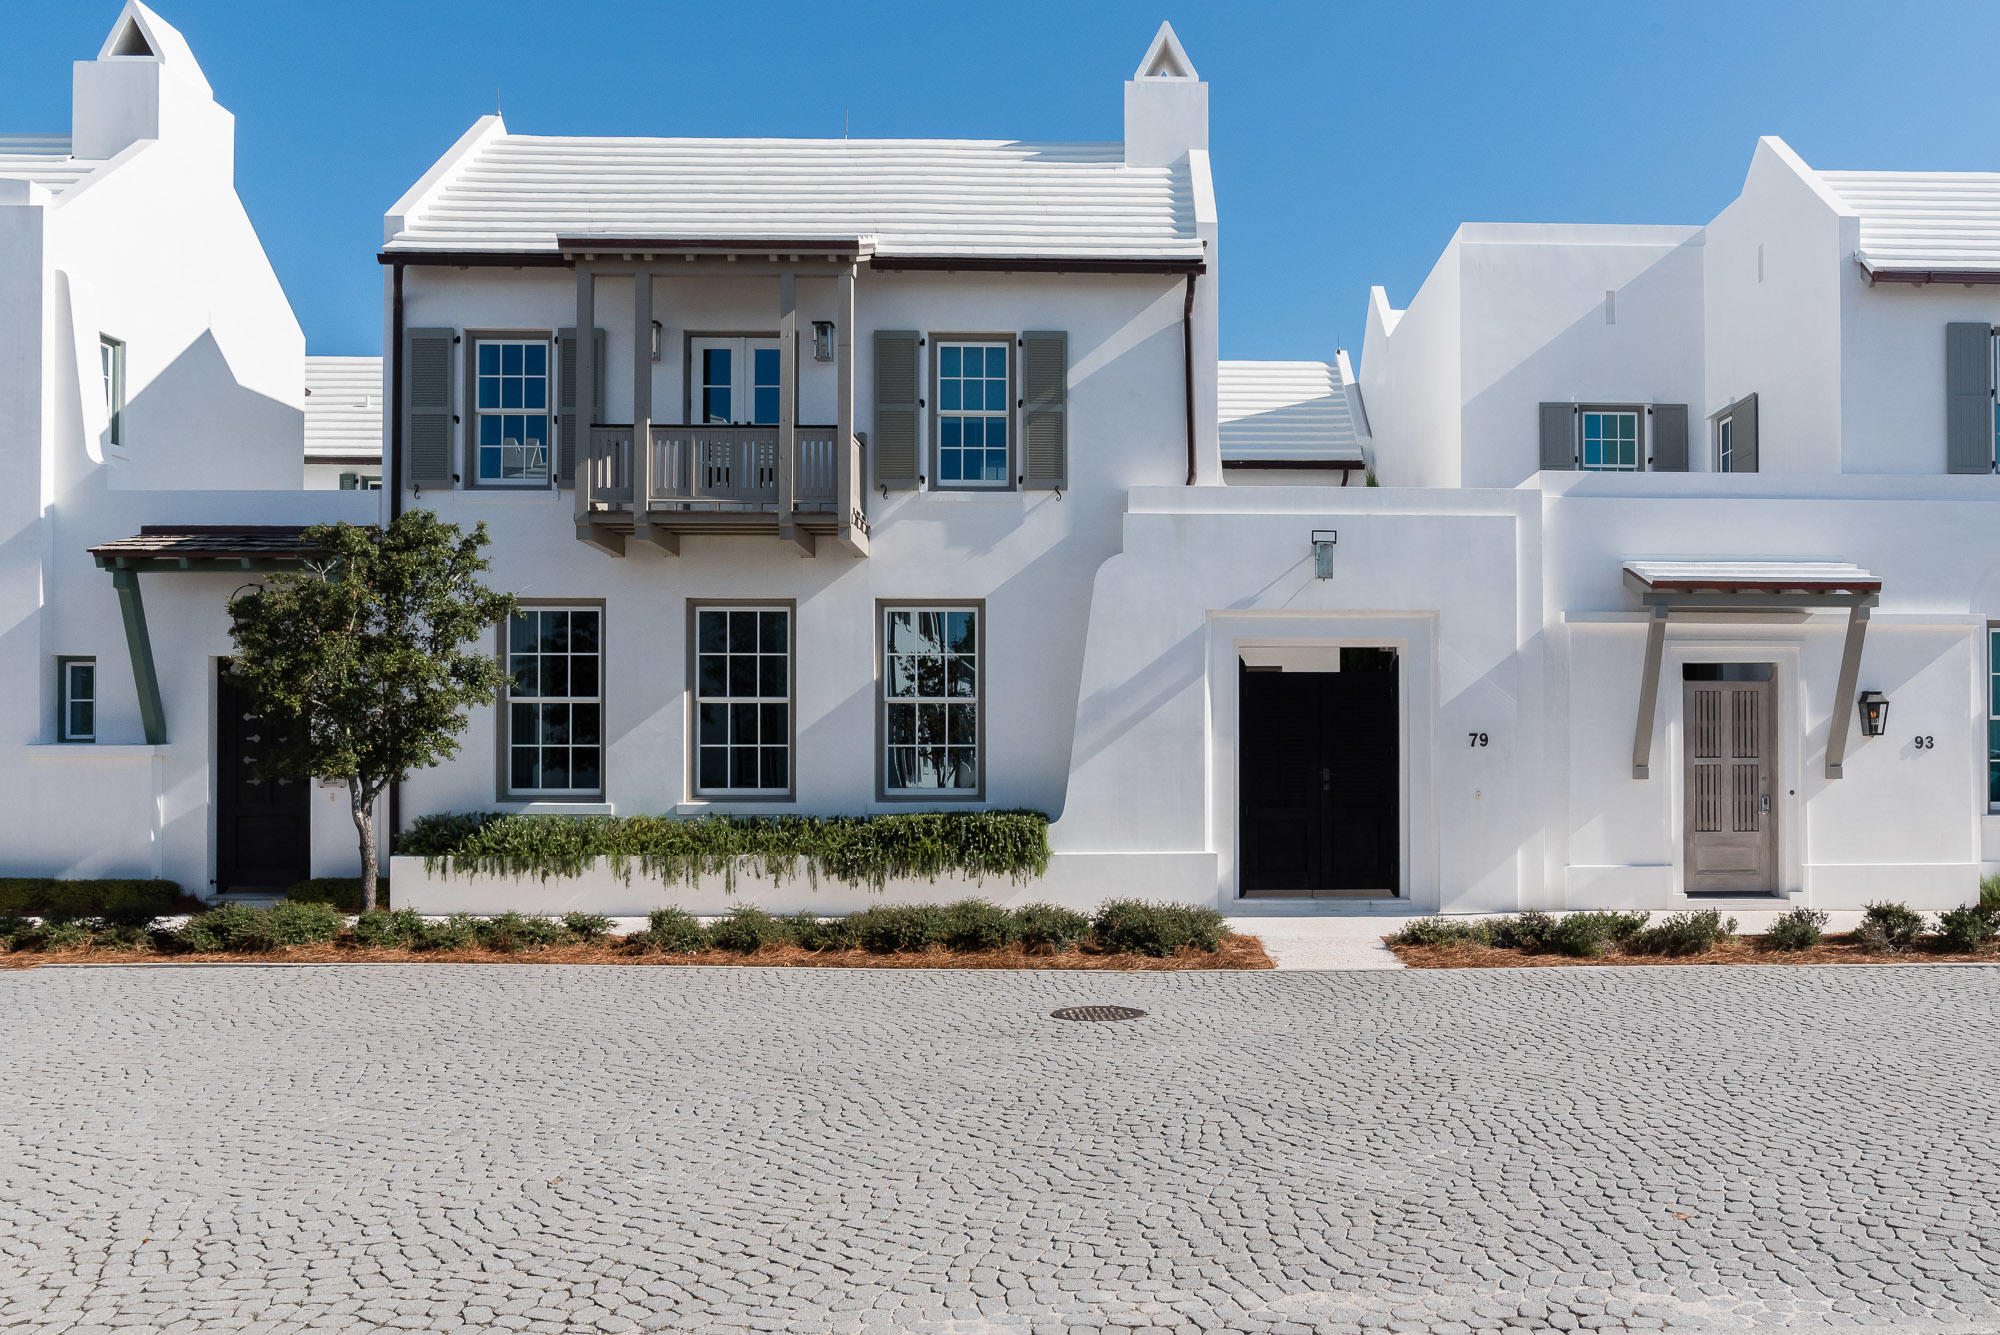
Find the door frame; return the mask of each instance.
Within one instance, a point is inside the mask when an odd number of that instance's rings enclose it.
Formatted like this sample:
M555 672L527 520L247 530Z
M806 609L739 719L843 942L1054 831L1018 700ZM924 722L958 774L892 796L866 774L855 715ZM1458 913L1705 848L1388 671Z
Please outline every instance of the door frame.
M1803 838L1806 772L1803 763L1803 699L1800 643L1729 635L1724 626L1716 625L1667 638L1661 677L1679 687L1683 665L1705 663L1771 663L1776 739L1774 749L1773 815L1778 821L1774 895L1736 897L1705 894L1691 899L1687 894L1686 843L1682 828L1687 799L1684 691L1661 692L1666 728L1665 745L1671 748L1665 822L1670 835L1671 895L1673 908L1727 907L1738 900L1752 907L1800 899L1804 889ZM1839 625L1829 617L1823 628L1836 634Z
M1435 794L1436 679L1434 614L1252 613L1211 612L1208 623L1207 670L1208 821L1210 847L1218 856L1218 901L1233 912L1311 905L1316 913L1381 913L1418 914L1436 911L1440 898L1440 831ZM1393 647L1398 653L1398 804L1400 824L1396 897L1298 898L1242 897L1240 866L1240 710L1238 663L1247 650L1269 661L1275 655L1309 670L1343 647Z
M713 331L690 331L684 336L683 401L682 423L686 425L706 425L693 419L694 394L703 385L697 368L699 351L703 345L733 345L732 420L739 405L749 405L754 416L754 374L752 370L754 349L765 346L782 351L780 335L776 332Z

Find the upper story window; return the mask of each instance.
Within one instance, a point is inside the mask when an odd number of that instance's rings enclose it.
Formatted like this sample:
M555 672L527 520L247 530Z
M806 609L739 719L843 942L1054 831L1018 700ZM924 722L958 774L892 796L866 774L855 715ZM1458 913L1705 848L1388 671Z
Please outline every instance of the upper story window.
M937 482L942 487L1006 487L1011 480L1011 408L1010 341L939 341L936 358L937 394L935 464Z
M122 418L125 407L126 351L124 342L106 335L100 335L101 378L108 423L107 442L115 446L123 446Z
M89 742L95 740L95 660L87 657L66 657L59 660L58 736L65 742Z
M602 792L602 741L601 608L529 606L507 623L506 663L510 679L503 740L507 796L584 798Z
M1716 471L1725 473L1733 471L1734 458L1733 453L1734 419L1733 415L1725 415L1718 419L1716 426Z
M474 404L475 477L479 485L506 486L545 485L549 482L550 400L550 346L545 338L479 338L475 343Z
M1580 414L1581 436L1580 467L1588 471L1638 471L1641 466L1641 413L1634 409L1585 409Z

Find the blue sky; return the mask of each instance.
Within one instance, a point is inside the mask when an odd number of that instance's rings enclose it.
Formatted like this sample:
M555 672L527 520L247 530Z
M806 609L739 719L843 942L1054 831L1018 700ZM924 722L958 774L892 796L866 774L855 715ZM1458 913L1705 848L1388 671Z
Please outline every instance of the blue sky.
M1777 133L1818 167L1995 170L2000 6L1923 4L1328 3L1160 4L1158 0L1049 4L765 4L756 8L624 0L337 0L159 0L154 7L183 31L238 126L238 185L316 353L378 350L380 214L497 96L511 128L522 132L838 136L845 115L855 137L931 136L1118 139L1123 85L1161 18L1170 18L1211 90L1213 153L1223 232L1223 354L1232 357L1329 357L1337 343L1357 349L1371 283L1405 304L1460 221L1704 222L1736 192L1757 134ZM67 125L70 60L93 56L120 8L116 0L0 1L7 37L0 60L0 131L60 130Z

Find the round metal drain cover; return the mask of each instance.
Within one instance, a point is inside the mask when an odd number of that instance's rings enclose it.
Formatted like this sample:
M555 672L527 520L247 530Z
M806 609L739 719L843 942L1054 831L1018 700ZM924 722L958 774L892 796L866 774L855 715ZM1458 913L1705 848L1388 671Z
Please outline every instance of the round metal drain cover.
M1062 1008L1050 1012L1052 1018L1073 1021L1120 1021L1140 1018L1146 1015L1145 1011L1129 1007L1101 1005L1088 1005Z

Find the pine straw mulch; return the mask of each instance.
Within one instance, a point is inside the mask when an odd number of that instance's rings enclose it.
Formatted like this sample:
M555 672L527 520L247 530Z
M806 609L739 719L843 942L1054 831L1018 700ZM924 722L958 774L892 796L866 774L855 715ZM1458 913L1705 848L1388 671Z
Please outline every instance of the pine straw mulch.
M1014 969L1150 971L1264 970L1276 967L1256 937L1232 935L1213 953L1186 948L1170 958L1105 952L1083 945L1063 955L1015 944L1003 949L977 952L936 951L882 954L859 950L809 951L789 944L767 946L750 955L713 949L689 956L630 950L620 941L532 948L510 953L482 948L417 952L405 949L371 949L345 944L288 947L265 953L161 954L145 949L86 948L68 951L0 953L0 969L26 969L48 964L117 964L150 967L214 964L448 963L677 966L740 966L893 969Z
M1551 954L1529 954L1516 949L1476 945L1417 946L1386 943L1407 968L1421 969L1510 968L1694 965L1810 965L1837 964L2000 963L2000 956L1992 953L1969 954L1950 950L1940 939L1922 939L1905 949L1893 953L1868 951L1848 935L1829 936L1818 947L1794 952L1764 949L1758 936L1744 936L1723 942L1707 953L1680 956L1626 953L1616 947L1601 957L1582 958Z

